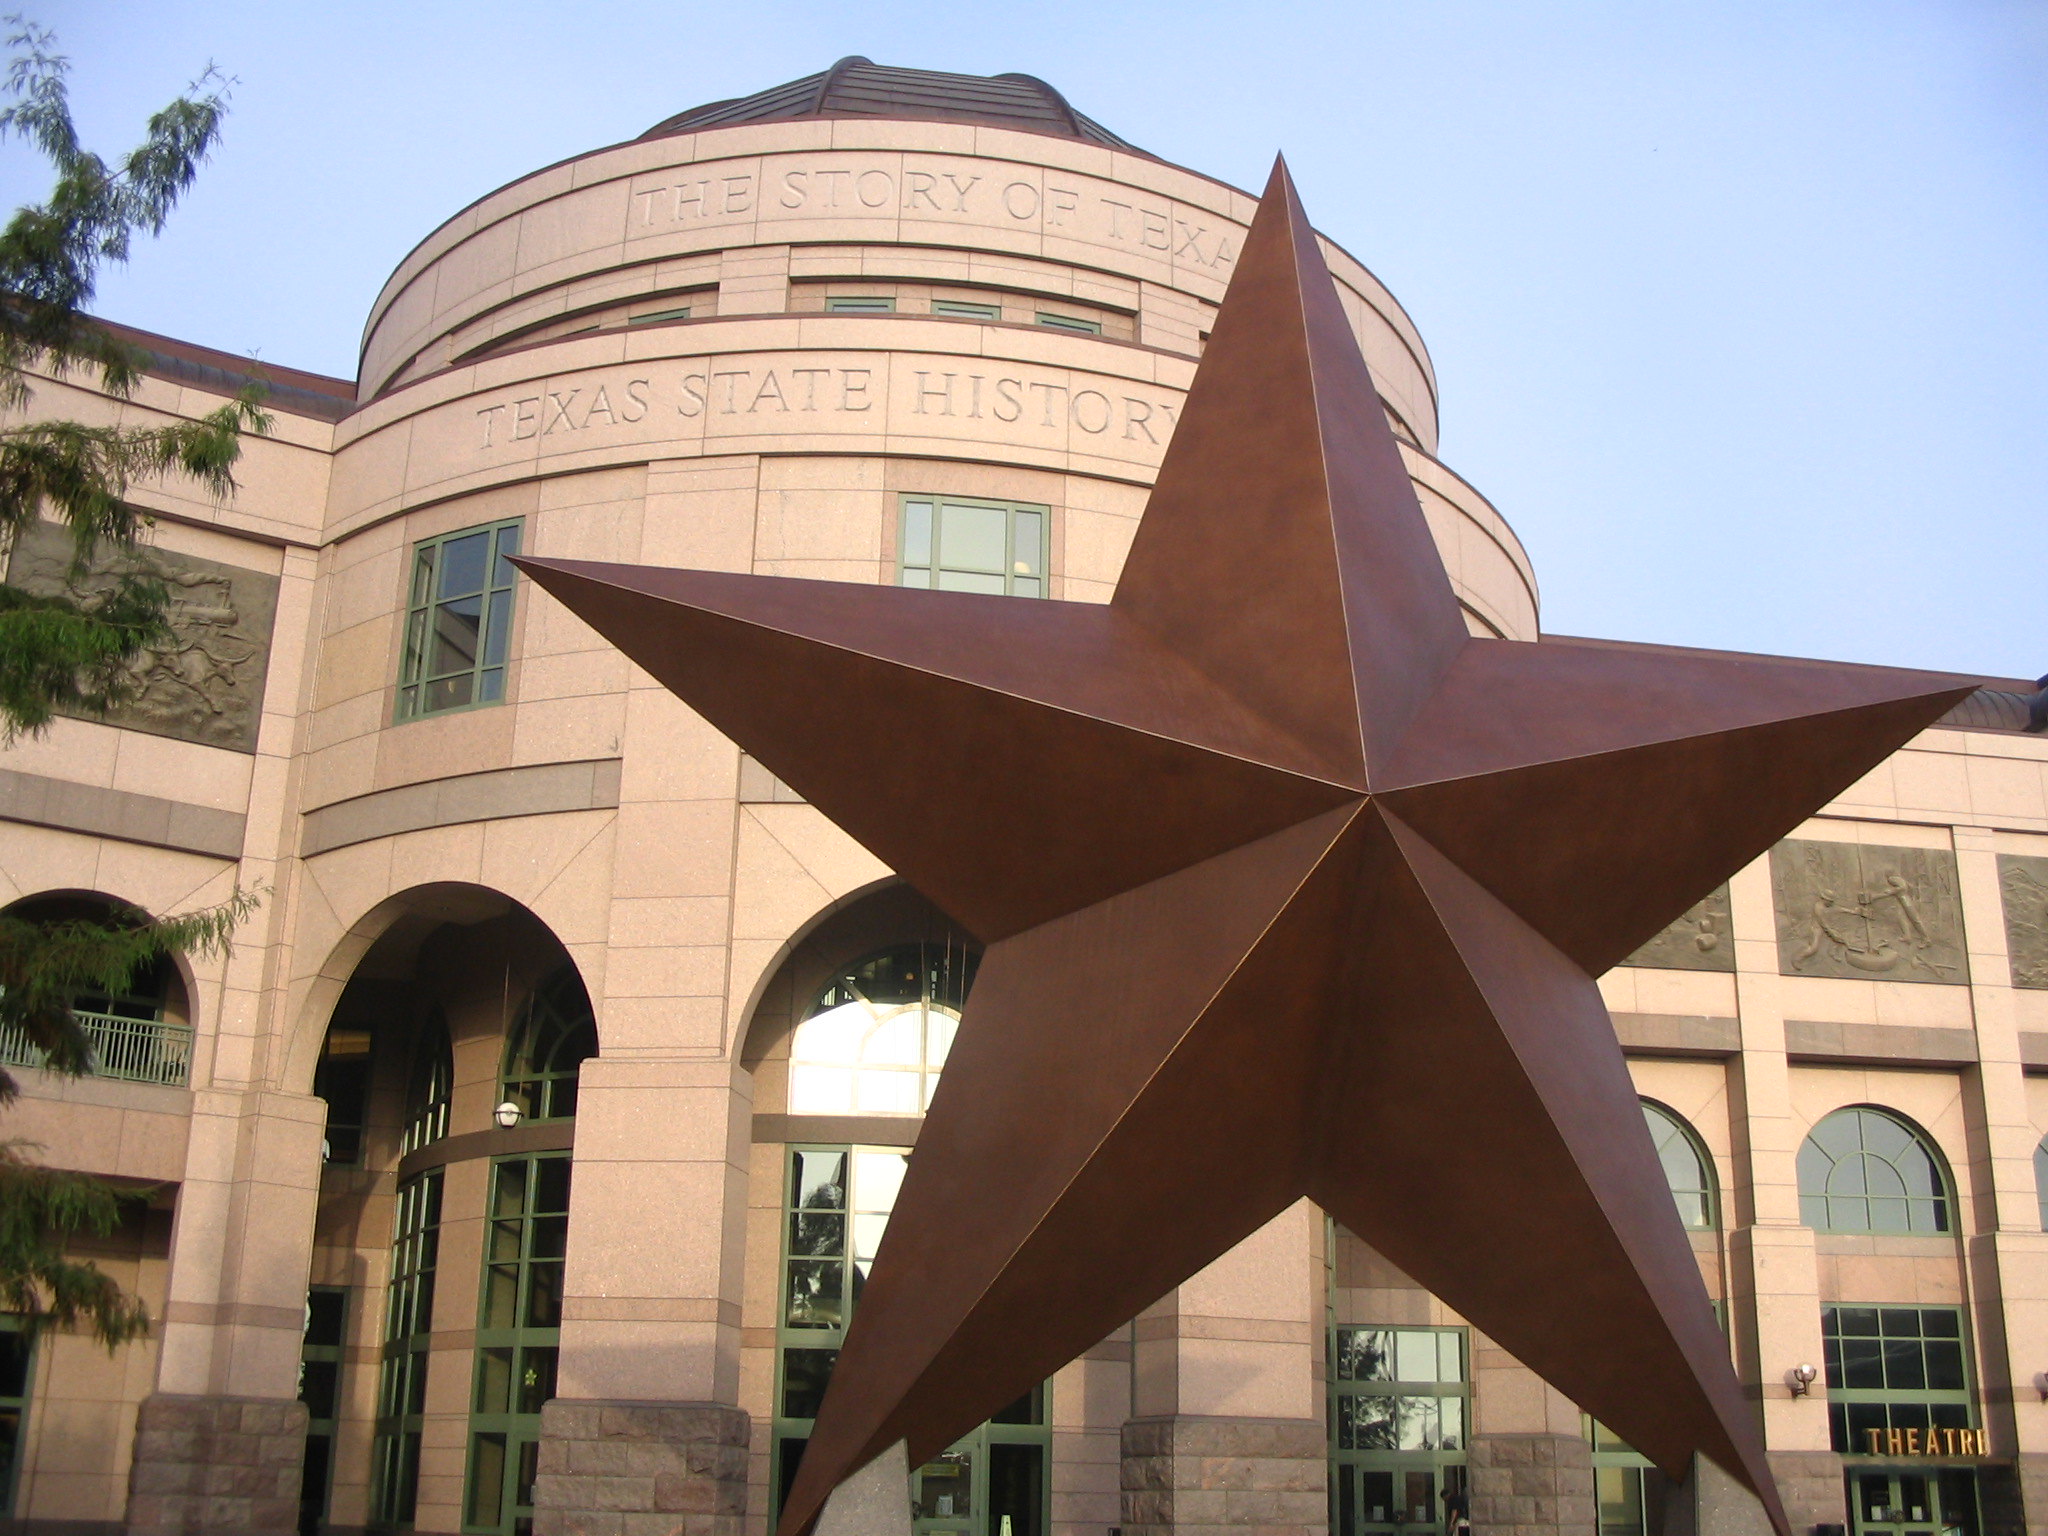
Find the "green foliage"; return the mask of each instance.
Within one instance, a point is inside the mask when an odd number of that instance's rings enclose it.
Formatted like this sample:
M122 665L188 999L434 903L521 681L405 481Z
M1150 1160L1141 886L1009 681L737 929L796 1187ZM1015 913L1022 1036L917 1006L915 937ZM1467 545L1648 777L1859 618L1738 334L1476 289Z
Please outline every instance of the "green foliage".
M136 1198L95 1178L40 1166L28 1157L32 1142L0 1140L0 1310L18 1315L30 1333L45 1327L75 1329L85 1325L109 1350L148 1333L150 1321L146 1307L90 1262L66 1257L65 1241L80 1231L106 1237L118 1226L123 1205Z
M242 434L270 429L257 387L198 419L140 426L100 426L49 420L0 431L0 540L10 540L41 516L66 523L73 537L72 584L109 556L117 575L111 591L34 595L0 584L0 741L39 731L60 711L102 714L132 695L136 674L128 663L168 636L168 594L140 542L150 518L126 499L136 482L176 475L222 500L233 494ZM125 398L142 376L144 356L85 314L104 263L126 261L136 232L158 233L219 137L229 83L210 67L185 94L149 119L145 141L113 166L81 146L69 111L66 60L52 51L52 34L13 16L12 56L3 87L15 102L0 112L0 131L32 143L51 162L57 181L47 202L20 208L0 232L0 405L18 410L32 399L29 372L86 373L106 392Z
M82 918L43 923L0 912L0 1031L12 1031L44 1056L46 1069L76 1075L91 1069L86 1040L71 1006L77 993L118 995L127 990L135 973L163 955L228 951L235 927L257 907L260 893L237 890L227 901L202 911L164 920L105 921ZM10 1075L0 1069L0 1104L14 1099L19 1088Z
M66 525L73 541L68 584L60 594L39 594L0 582L0 742L41 730L58 711L102 714L133 694L142 651L169 638L169 591L141 541L151 519L127 500L137 482L180 476L221 500L233 494L242 434L270 429L256 387L204 417L135 426L46 420L0 429L0 543L9 544L39 518ZM210 67L186 93L149 119L144 142L112 165L82 147L68 106L68 62L54 51L52 34L15 16L0 129L34 146L56 172L49 200L19 209L0 231L0 408L20 412L33 400L30 375L82 376L117 399L133 393L148 359L87 314L104 263L127 261L136 233L157 234L220 136L228 82ZM224 949L258 897L240 890L221 906L170 920L80 918L41 923L0 913L0 1030L40 1052L48 1069L76 1074L91 1069L88 1045L71 1005L78 993L120 994L140 968L169 953ZM149 1330L147 1310L93 1264L66 1258L65 1243L76 1233L112 1233L127 1195L96 1179L36 1164L25 1141L0 1141L0 1310L20 1313L30 1326L87 1327L110 1349ZM0 1070L0 1104L16 1097L15 1080Z

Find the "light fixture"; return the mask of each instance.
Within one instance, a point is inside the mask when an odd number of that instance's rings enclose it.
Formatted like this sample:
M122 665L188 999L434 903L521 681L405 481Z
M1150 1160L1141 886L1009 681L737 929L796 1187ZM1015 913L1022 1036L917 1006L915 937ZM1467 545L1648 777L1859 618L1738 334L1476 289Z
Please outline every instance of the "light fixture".
M500 1127L508 1130L516 1126L522 1117L522 1108L516 1103L509 1100L498 1105L493 1112L495 1121Z
M2048 1402L2048 1371L2037 1373L2035 1380L2035 1384L2043 1402Z
M1788 1382L1792 1397L1805 1397L1819 1374L1814 1365L1802 1363L1793 1368L1788 1374Z

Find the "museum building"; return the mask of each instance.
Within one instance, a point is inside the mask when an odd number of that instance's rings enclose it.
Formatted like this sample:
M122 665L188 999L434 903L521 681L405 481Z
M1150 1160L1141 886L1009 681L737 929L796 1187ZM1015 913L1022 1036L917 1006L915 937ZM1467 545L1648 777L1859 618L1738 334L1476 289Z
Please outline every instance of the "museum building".
M406 1531L581 1536L768 1536L974 981L977 941L512 568L522 553L1098 602L1109 598L1256 200L1131 146L1033 77L943 75L852 60L541 169L458 212L404 259L369 313L357 381L263 368L275 429L249 444L229 503L172 483L140 490L176 601L176 637L136 664L137 696L110 720L65 719L0 755L0 902L17 915L184 911L246 888L264 893L228 959L168 962L120 997L80 998L98 1070L60 1079L3 1039L24 1089L3 1130L141 1194L118 1233L75 1246L148 1300L152 1337L110 1353L79 1337L0 1332L0 1531ZM2048 757L2034 683L1985 678L1985 687L1602 981L1672 1192L1797 1526L1892 1536L2048 1531ZM1661 1474L1380 1256L1304 1201L911 1476L918 1536L1440 1532L1462 1503L1476 1531L1651 1536L1662 1528ZM1327 242L1325 252L1472 633L1533 642L1540 632L1536 576L1506 519L1437 456L1437 381L1414 324L1364 265ZM62 378L38 382L35 412L96 422L192 418L244 386L251 364L195 344L124 330L150 362L128 403ZM13 581L63 582L63 544L43 526L8 553ZM903 741L905 773L940 740Z

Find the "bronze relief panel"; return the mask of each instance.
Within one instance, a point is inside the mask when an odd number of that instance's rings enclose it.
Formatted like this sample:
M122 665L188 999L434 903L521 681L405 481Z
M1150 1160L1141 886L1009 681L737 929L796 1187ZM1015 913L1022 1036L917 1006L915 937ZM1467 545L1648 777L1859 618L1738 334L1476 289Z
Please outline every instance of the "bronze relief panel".
M2048 858L2001 854L1998 860L2013 987L2048 990Z
M1689 908L1686 912L1622 963L1631 966L1702 971L1734 972L1735 966L1730 910L1729 888L1725 883Z
M255 749L279 584L277 576L154 547L137 556L112 558L147 561L171 590L170 640L142 652L129 667L135 695L103 717L108 724L244 752ZM39 521L23 531L12 552L7 580L27 591L48 596L67 591L87 604L111 590L119 566L105 558L75 582L68 577L72 545L68 530L50 521Z
M1812 841L1789 840L1776 845L1771 855L1781 974L1960 984L1969 982L1955 860L1951 851Z

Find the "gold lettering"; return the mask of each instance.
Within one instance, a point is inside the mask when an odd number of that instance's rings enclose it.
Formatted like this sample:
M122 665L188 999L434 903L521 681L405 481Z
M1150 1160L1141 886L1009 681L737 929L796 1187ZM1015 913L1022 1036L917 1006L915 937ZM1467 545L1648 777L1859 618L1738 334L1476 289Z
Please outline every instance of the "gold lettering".
M1894 1455L1902 1454L1904 1447L1904 1436L1902 1431L1896 1428L1892 1428L1887 1431L1887 1453Z
M1874 1455L1883 1455L1885 1431L1875 1428L1866 1429L1866 1435L1868 1443L1868 1454Z
M1920 1430L1916 1427L1908 1427L1905 1431L1905 1454L1919 1454L1921 1449L1920 1440Z

